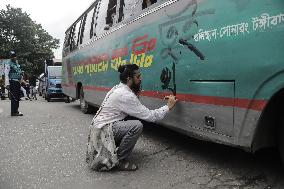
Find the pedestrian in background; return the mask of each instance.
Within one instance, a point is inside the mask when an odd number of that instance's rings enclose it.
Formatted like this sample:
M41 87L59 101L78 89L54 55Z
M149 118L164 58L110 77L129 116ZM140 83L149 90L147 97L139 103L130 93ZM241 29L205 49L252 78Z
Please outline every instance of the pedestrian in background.
M36 100L37 100L36 93L36 82L38 78L33 74L29 79L30 89L31 98L35 99Z
M21 86L20 82L22 77L22 74L21 69L19 63L18 65L17 57L16 53L13 51L11 51L10 56L10 60L5 67L5 85L8 90L10 94L11 104L11 116L23 116L23 114L22 113L18 111L20 98L21 98Z
M22 78L20 82L21 86L21 90L23 94L25 99L28 100L31 98L27 95L27 92L25 88L24 88L27 84L24 79L22 75Z

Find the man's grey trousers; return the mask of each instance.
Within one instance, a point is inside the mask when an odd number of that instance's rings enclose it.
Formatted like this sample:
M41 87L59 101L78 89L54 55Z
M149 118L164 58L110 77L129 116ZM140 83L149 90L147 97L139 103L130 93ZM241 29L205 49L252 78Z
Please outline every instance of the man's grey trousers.
M117 154L119 161L126 159L131 153L138 139L142 133L143 128L143 124L138 120L130 120L126 121L118 121L113 124L113 130L114 138L116 145L118 148Z

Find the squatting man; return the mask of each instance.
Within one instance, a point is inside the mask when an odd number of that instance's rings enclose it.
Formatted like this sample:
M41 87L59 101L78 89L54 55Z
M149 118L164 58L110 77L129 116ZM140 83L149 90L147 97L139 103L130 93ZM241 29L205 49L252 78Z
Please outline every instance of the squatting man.
M90 168L97 171L107 171L112 169L116 169L126 171L134 171L138 169L137 165L128 161L127 159L131 153L136 143L142 132L143 126L140 120L144 120L150 122L155 122L164 118L167 113L174 107L177 101L175 97L171 95L166 97L167 101L167 105L155 110L150 110L139 102L139 96L141 89L141 74L139 68L136 64L129 64L118 67L118 70L120 79L120 83L112 88L107 94L101 106L94 117L90 126L90 130L88 138L87 155L86 160ZM128 116L138 118L135 120L123 120Z

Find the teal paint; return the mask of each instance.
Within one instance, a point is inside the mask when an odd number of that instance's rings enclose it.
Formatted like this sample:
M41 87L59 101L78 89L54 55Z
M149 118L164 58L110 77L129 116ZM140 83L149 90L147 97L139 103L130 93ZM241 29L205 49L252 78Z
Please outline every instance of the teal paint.
M255 94L264 83L268 83L267 90L275 91L284 86L280 84L276 86L267 80L284 68L283 64L284 34L283 36L284 22L283 20L272 26L265 29L253 29L253 18L260 18L266 12L270 17L284 14L284 2L280 0L267 1L265 0L244 0L240 1L232 0L225 0L213 1L203 0L198 3L197 7L194 5L188 6L186 11L179 13L177 17L172 16L156 17L154 15L148 23L118 38L115 35L105 36L103 45L85 50L82 54L80 50L73 56L68 57L73 62L79 62L95 55L100 55L106 53L111 57L113 50L120 48L127 47L128 51L128 55L121 58L129 64L131 57L131 48L133 45L132 41L136 38L147 35L146 42L153 38L157 39L156 48L151 51L146 53L146 55L153 55L153 62L150 67L145 68L141 68L143 76L143 89L149 91L170 92L162 89L162 85L160 77L162 71L166 66L170 71L174 62L176 67L176 79L177 93L203 95L208 96L231 97L226 95L226 91L222 92L222 88L219 89L217 94L211 90L199 92L199 91L189 87L188 83L192 80L208 81L212 80L225 81L229 80L235 82L235 98L254 98ZM108 59L108 71L104 72L89 74L85 73L74 77L75 82L82 82L86 85L110 88L114 85L118 83L118 74L115 70L111 68L111 58ZM205 60L201 60L191 51L187 47L183 46L178 43L181 38L185 39L199 50L205 56ZM228 36L221 32L228 26L233 30L233 26L238 25L246 28L244 32L239 32L239 35L232 34ZM216 29L217 34L216 38L197 40L193 37L205 31L211 31ZM260 99L269 99L272 94L268 91L256 95ZM168 48L175 57L169 56ZM281 77L277 83L284 83ZM159 11L150 15L160 14Z

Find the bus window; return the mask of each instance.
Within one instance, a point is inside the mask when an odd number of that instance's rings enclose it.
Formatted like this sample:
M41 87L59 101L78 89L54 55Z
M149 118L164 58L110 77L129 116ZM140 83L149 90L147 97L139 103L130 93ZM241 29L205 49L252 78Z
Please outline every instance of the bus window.
M96 29L96 35L99 36L103 34L104 33L105 33L106 22L107 12L108 8L109 0L104 0L102 1L101 2L100 7L98 13L97 23L95 24L97 24Z
M83 33L85 26L86 14L80 18L76 25L77 39L77 41L76 46L80 46L78 45L82 44Z
M67 55L68 52L69 54L70 50L70 33L71 35L70 30L72 29L68 29L65 34L65 37L63 47L63 51L64 55L63 53L64 56Z
M143 0L142 6L142 10L143 9L150 7L151 5L156 3L158 1L156 0Z
M77 22L72 26L70 38L70 51L72 51L76 49L77 49L79 39L78 38L79 32L80 34L79 30L81 25L81 22L79 21Z
M109 27L111 27L118 22L116 20L117 17L116 14L117 10L116 12L117 4L117 0L109 0L108 8L107 12L106 23Z
M71 29L70 38L70 51L73 51L75 49L76 45L75 43L76 39L76 35L75 28L76 30L76 25L73 25Z
M70 29L68 29L65 34L64 43L64 48L68 47L70 42L69 38L70 40Z
M81 21L78 21L77 25L76 23L76 31L75 29L76 35L76 48L79 44L80 34L81 27L81 23L82 25Z
M84 14L84 15L81 21L80 30L78 36L79 37L78 40L79 44L78 45L82 44L83 41L85 28L87 16L88 13Z
M93 9L91 10L90 11L86 13L86 17L84 30L83 33L83 42L84 44L88 42L91 37L90 36L90 32L92 20L93 13Z
M118 17L118 23L122 21L124 18L124 14L123 10L125 5L124 0L119 0L118 3L119 1L118 9L117 13L119 14Z
M141 0L124 0L124 4L125 4L123 11L124 17L124 19L129 19L142 10L139 6L140 3L141 5Z
M96 29L97 25L98 15L100 7L101 1L98 1L95 5L91 15L92 15L91 20L91 27L89 31L90 31L90 36L89 34L90 40L93 36L97 36Z

